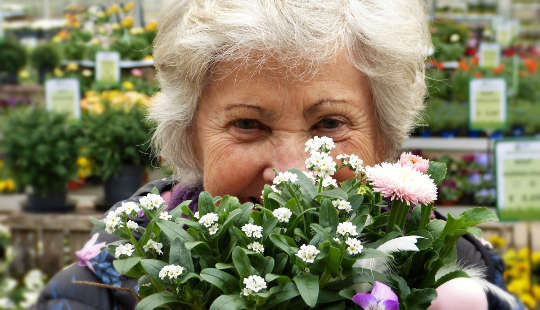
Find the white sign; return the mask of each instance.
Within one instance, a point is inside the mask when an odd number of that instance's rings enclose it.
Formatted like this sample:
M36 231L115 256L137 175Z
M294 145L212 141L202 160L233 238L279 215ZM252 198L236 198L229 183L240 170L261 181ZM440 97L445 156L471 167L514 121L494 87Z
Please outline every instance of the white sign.
M540 139L533 139L529 140L501 140L496 142L495 147L496 172L497 188L497 205L501 219L510 220L536 220L540 219Z
M500 45L496 43L491 43L481 42L479 49L479 63L480 67L489 68L494 68L500 65Z
M509 22L504 22L500 24L499 24L497 28L496 29L496 34L497 42L502 46L507 46L511 43L512 37L512 24Z
M76 79L48 79L45 84L46 100L46 104L47 110L50 110L69 114L75 118L80 118L81 113L80 106L80 90L79 81Z
M473 79L470 83L469 109L470 127L474 129L492 130L504 128L506 123L506 83L504 79Z
M96 81L107 83L116 83L120 81L120 56L118 52L98 52L96 55L96 59L95 63L96 69Z
M2 41L3 40L5 35L4 32L4 20L1 8L0 11L0 41Z

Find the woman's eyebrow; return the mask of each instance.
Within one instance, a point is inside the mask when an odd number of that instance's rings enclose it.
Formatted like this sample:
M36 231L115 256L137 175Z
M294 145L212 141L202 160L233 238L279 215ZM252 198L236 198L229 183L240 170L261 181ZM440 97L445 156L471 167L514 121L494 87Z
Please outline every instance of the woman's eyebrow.
M311 115L318 112L323 109L324 109L325 106L332 105L339 105L348 104L351 102L347 100L326 99L322 99L308 108L308 109L304 111L304 117Z
M225 107L225 111L229 111L237 109L250 110L251 110L257 113L262 118L270 120L271 120L277 117L273 111L262 108L259 106L251 104L237 103L239 104L232 104L228 105Z

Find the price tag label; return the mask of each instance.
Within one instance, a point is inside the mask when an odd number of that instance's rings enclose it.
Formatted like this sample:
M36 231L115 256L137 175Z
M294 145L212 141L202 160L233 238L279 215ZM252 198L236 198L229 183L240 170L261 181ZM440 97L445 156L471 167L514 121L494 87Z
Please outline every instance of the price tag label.
M95 63L96 69L96 81L104 83L118 83L120 79L120 56L118 52L98 52L96 55L96 59Z
M497 206L501 220L540 220L540 139L522 140L497 140L494 148L496 164L497 198Z
M506 83L504 79L473 79L470 83L469 110L470 129L490 130L503 129L506 124Z
M78 79L48 79L45 84L46 100L46 106L48 110L69 114L72 118L80 118L81 111L80 110L80 87Z
M500 45L496 43L486 43L484 42L480 44L479 51L479 66L486 68L493 68L497 67L500 63Z
M5 35L4 30L4 20L3 15L1 9L0 10L0 43L3 40Z
M508 46L510 43L512 39L512 28L511 23L507 22L506 22L499 24L497 28L497 42L502 46Z

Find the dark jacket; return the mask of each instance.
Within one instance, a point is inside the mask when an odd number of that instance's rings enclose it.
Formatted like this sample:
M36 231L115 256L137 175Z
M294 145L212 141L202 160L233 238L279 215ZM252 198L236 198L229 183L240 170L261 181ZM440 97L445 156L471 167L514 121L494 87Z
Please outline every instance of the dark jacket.
M130 288L137 292L137 279L129 278L118 273L112 266L113 257L104 251L91 261L96 273L85 267L73 264L65 268L53 277L42 292L36 304L30 309L37 310L80 310L103 309L127 310L135 308L135 299L129 292L79 284L73 284L73 281L82 281L95 282ZM484 246L472 236L465 236L458 241L458 258L463 263L485 268L487 272L487 280L504 289L504 283L502 277L504 265L498 253ZM145 185L127 200L137 201L140 197L149 193L154 186L161 192L171 190L173 183L167 179L162 179ZM491 309L505 310L510 309L503 301L496 296L488 294L488 301ZM109 243L120 239L115 235L109 234L102 230L94 230L92 234L99 233L98 242L105 242ZM110 211L118 207L122 204L117 202ZM438 218L443 218L440 214L436 214Z

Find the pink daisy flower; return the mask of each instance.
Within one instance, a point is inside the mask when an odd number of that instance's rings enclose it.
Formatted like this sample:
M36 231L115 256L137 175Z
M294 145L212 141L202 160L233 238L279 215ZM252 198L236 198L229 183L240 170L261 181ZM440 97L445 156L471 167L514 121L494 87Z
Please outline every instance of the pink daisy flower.
M410 166L403 166L399 163L384 163L373 166L366 167L365 171L367 178L372 185L375 192L380 192L385 197L394 200L400 200L407 203L407 205L417 205L421 204L426 205L433 202L437 199L437 189L432 179L427 175L417 170Z
M415 169L423 173L427 172L429 168L429 160L413 154L409 152L405 152L400 155L400 158L399 163L403 166L410 166Z

